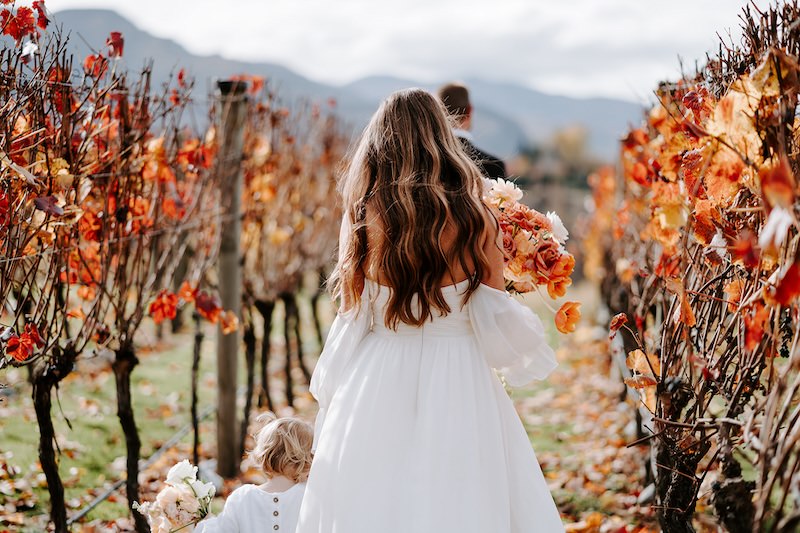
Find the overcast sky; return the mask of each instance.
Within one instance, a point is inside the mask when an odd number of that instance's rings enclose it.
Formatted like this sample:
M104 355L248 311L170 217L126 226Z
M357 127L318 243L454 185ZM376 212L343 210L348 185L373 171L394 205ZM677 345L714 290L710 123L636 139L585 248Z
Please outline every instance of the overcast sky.
M174 39L196 54L218 53L229 58L278 62L308 77L330 83L345 83L367 75L388 74L433 83L447 78L472 77L516 82L547 92L577 96L614 96L636 101L645 101L658 80L679 76L679 55L690 68L718 43L717 32L726 36L730 29L738 42L738 17L746 0L259 0L211 1L207 0L45 0L49 10L83 7L113 8L153 35ZM755 0L760 7L777 0Z

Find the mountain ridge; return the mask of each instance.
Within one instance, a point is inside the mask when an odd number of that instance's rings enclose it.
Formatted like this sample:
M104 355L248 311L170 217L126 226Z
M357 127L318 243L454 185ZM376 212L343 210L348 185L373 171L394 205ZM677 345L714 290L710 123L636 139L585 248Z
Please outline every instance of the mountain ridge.
M277 85L280 97L287 101L303 98L321 102L333 97L337 102L337 113L357 131L364 126L383 98L396 89L415 86L435 91L439 84L425 83L393 76L377 74L364 77L345 84L330 84L308 78L281 64L269 62L242 61L221 56L193 54L175 40L152 35L115 11L108 9L69 9L54 13L54 21L72 35L70 41L77 58L81 58L92 52L87 43L101 50L110 31L121 31L125 39L125 65L134 71L153 58L153 80L163 82L179 68L183 68L197 80L199 89L204 82L208 92L212 89L214 80L241 74L263 75ZM589 135L589 147L594 154L609 161L616 157L618 139L630 122L641 120L643 108L635 103L608 98L575 98L544 93L518 84L484 80L477 77L467 77L464 81L470 89L475 113L473 132L480 147L507 159L528 145L545 143L556 131L579 123L584 125Z

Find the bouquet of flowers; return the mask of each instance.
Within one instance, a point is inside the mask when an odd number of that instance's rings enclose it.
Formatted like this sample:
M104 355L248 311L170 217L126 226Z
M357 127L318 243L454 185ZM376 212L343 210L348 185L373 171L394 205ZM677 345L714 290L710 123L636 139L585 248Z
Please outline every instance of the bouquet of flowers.
M208 514L210 503L215 493L215 488L213 484L203 482L197 479L197 467L192 465L189 461L183 460L172 467L169 471L165 482L167 486L158 493L156 501L142 504L135 503L133 508L146 516L153 533L174 533L180 531L191 532L196 524Z
M565 295L567 287L573 283L571 277L575 264L575 258L563 247L569 235L559 216L553 212L544 215L519 202L523 193L514 183L503 179L487 180L484 200L496 210L502 235L505 260L504 275L507 291L515 293L527 293L545 287L550 298L556 299ZM574 331L580 317L579 302L565 302L555 313L556 328L564 334Z

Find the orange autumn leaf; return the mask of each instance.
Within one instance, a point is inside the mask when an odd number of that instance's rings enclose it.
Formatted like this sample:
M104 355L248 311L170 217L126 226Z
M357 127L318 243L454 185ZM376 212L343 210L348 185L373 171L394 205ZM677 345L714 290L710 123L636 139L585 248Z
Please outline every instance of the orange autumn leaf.
M10 9L5 9L0 12L0 32L11 37L19 43L25 36L35 32L35 22L32 9L26 6L22 6L17 9L16 14L12 13Z
M86 315L81 307L75 307L67 310L67 317L82 320L86 320Z
M220 320L220 324L223 335L227 335L233 333L239 329L239 322L238 318L234 312L230 310L228 310L221 314Z
M786 156L782 155L778 163L774 166L761 168L759 171L759 177L761 185L761 191L766 205L770 208L777 206L785 208L789 208L794 204L796 183L790 164Z
M741 300L741 294L743 289L744 283L742 280L735 280L725 285L724 290L728 304L728 310L731 312L736 312Z
M770 299L774 299L774 302L782 306L787 306L800 295L800 268L797 263L793 263L784 274L782 278L777 284L772 291L768 291Z
M27 338L37 347L44 347L45 344L40 335L37 326L29 323L24 326L24 332L22 336Z
M693 228L695 237L699 243L707 247L711 242L717 230L716 222L720 222L720 216L719 211L710 200L696 200L692 217L694 221Z
M558 331L565 334L573 332L576 330L577 324L580 319L581 315L579 308L581 304L578 302L565 302L557 312L555 316L555 324Z
M680 271L680 257L676 255L668 253L666 251L661 254L657 265L654 272L656 276L666 278L678 276Z
M640 389L657 385L657 380L653 376L645 375L636 375L638 376L629 377L624 379L625 384L633 388Z
M638 349L630 352L626 359L626 366L636 373L651 375L660 375L661 371L661 366L659 358L653 354L645 354L642 350Z
M739 156L727 148L722 148L713 157L712 162L704 174L704 185L709 198L715 205L723 207L729 206L741 187L741 179L746 166Z
M186 215L186 208L184 202L176 195L172 196L167 196L162 202L162 209L167 217L177 221L182 220Z
M742 264L749 269L755 268L758 264L760 255L757 245L757 237L750 230L744 229L737 237L733 244L729 247L729 251L734 261Z
M86 57L83 64L85 75L95 78L102 78L108 70L108 60L103 55L98 53L99 54L91 54Z
M33 355L35 348L43 348L45 344L40 335L38 329L35 324L25 324L22 335L12 335L6 342L5 352L18 362L24 362Z
M764 335L764 330L769 319L770 309L759 302L758 302L745 312L744 316L745 336L745 346L747 350L752 351L756 349L760 343Z
M642 402L649 411L654 413L656 409L656 400L657 380L651 375L636 375L636 376L625 378L624 383L630 387L638 390Z
M628 321L626 313L619 313L613 317L610 323L610 329L613 333L617 331L624 326Z
M160 323L166 319L174 319L177 314L178 297L172 293L163 288L158 294L153 302L149 305L149 313L156 324Z
M197 289L192 287L188 281L184 281L181 285L178 291L177 295L183 302L188 303L194 302L197 291Z
M31 341L23 336L17 336L15 335L8 339L5 350L7 355L9 355L18 362L23 362L31 356L33 352L33 347Z
M87 301L91 301L95 299L96 294L96 290L93 286L87 285L81 285L77 291L77 295L82 299Z
M680 306L680 320L685 326L692 327L696 325L696 317L687 296L686 292L684 291L680 298L681 299Z

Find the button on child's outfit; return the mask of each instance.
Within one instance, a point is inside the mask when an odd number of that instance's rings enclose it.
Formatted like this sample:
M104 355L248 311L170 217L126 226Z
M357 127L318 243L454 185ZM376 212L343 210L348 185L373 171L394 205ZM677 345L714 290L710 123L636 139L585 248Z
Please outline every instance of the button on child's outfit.
M222 513L218 516L201 521L195 529L195 533L259 533L267 530L281 532L294 533L296 529L300 507L305 490L305 483L299 483L281 493L273 493L267 492L252 484L245 485L235 490L227 499Z

